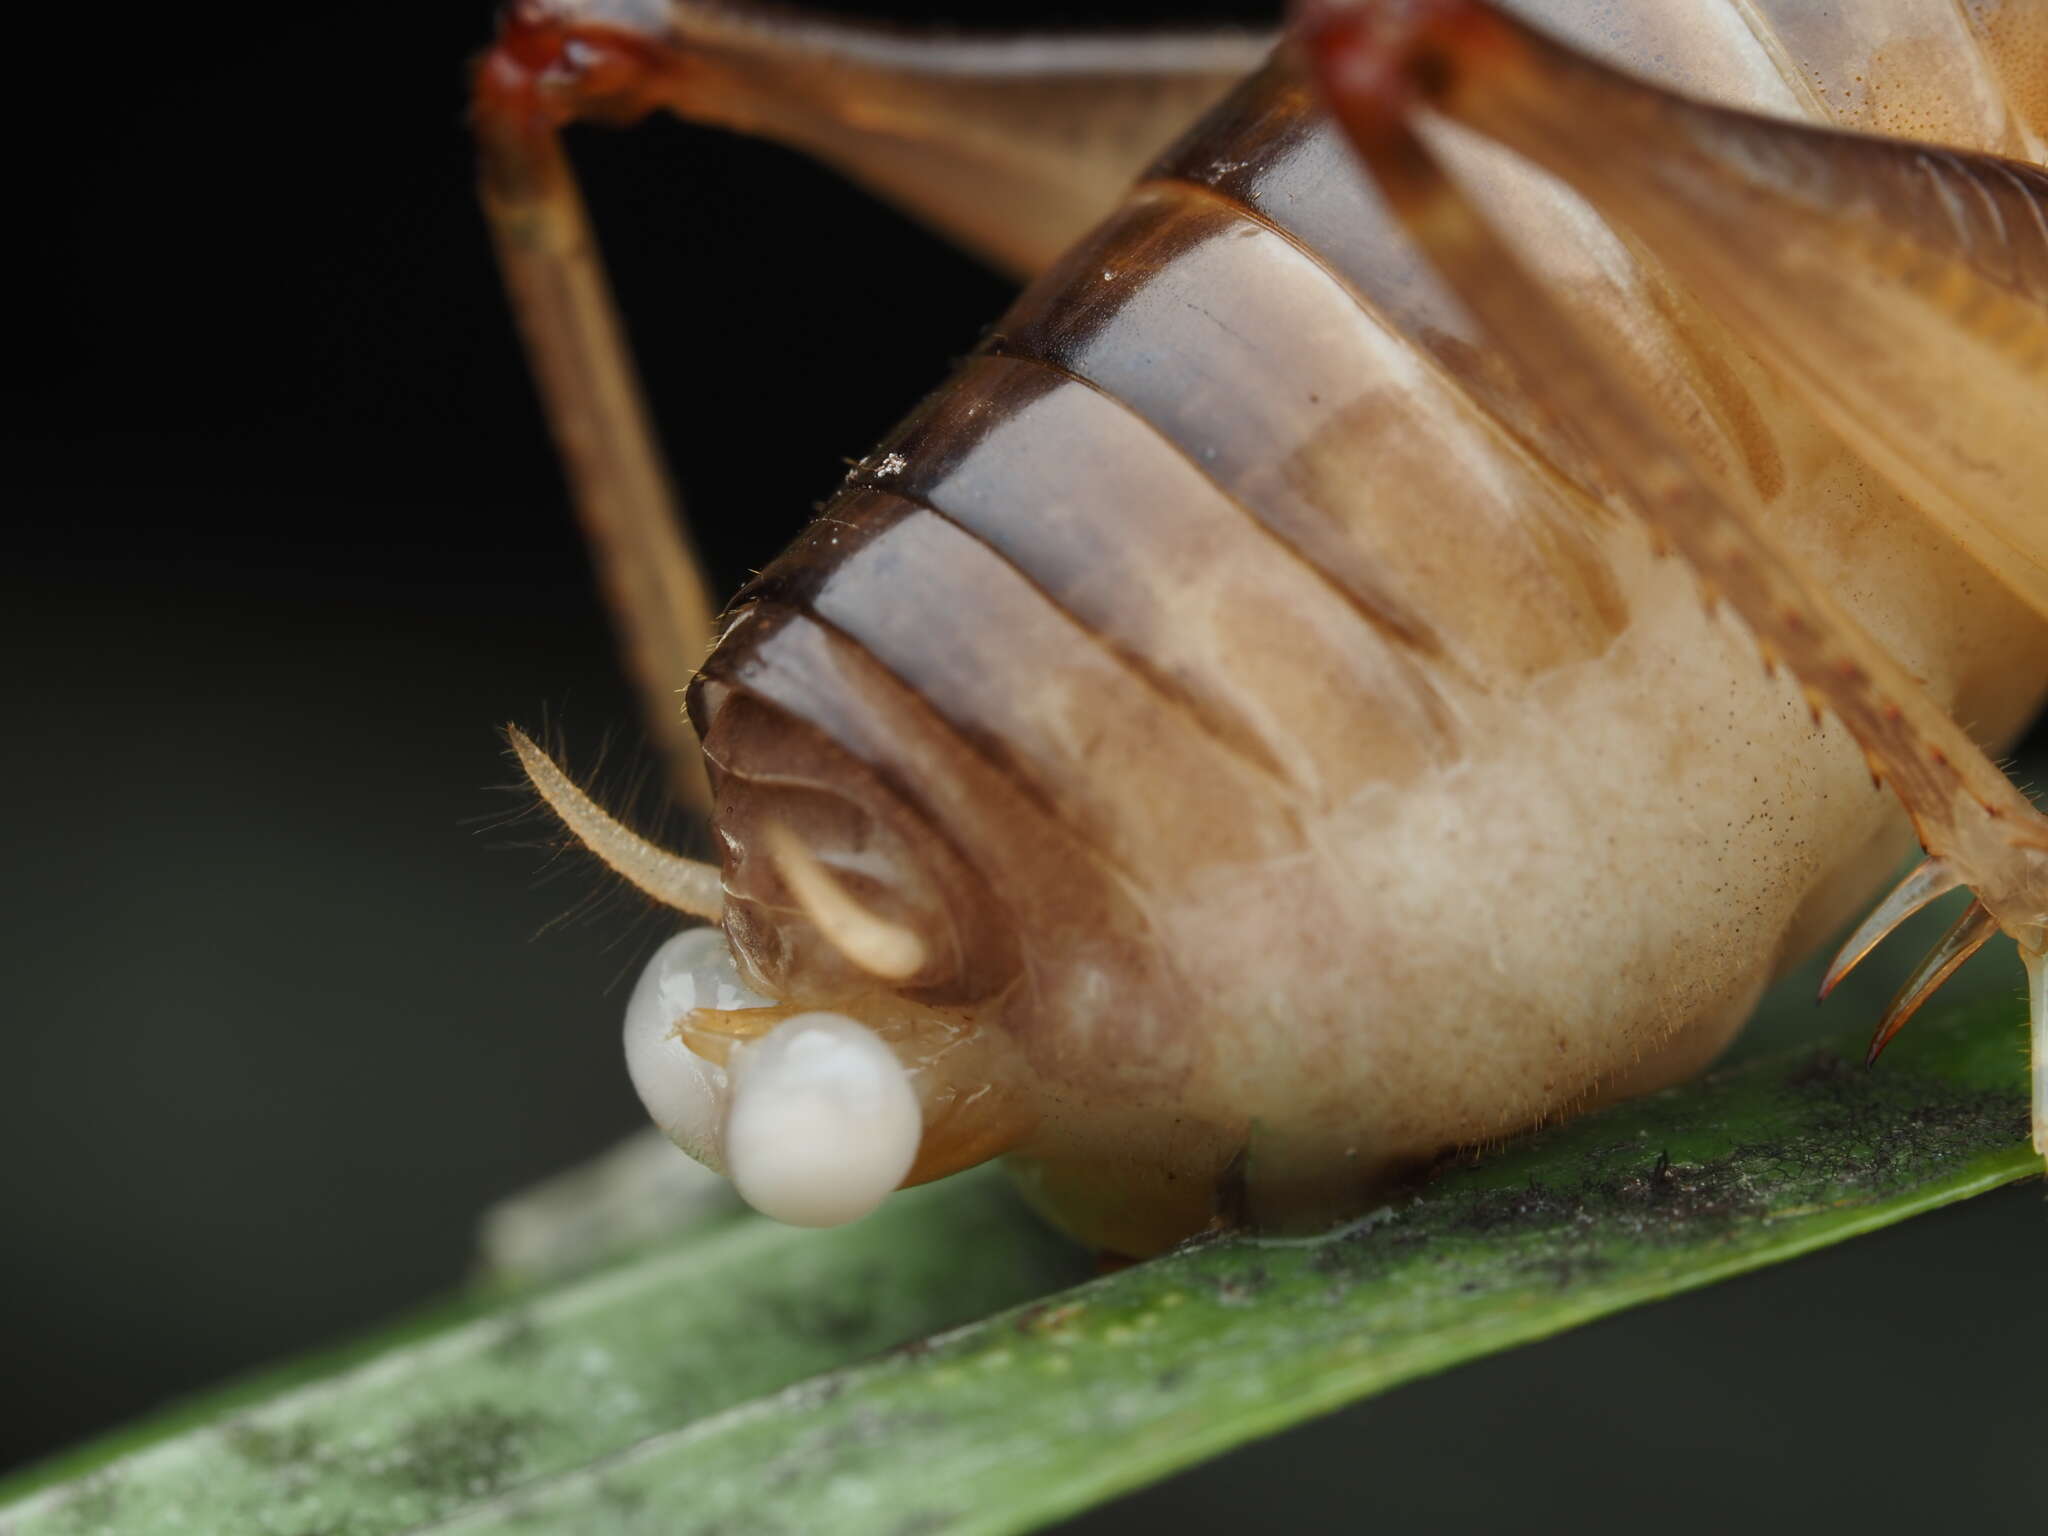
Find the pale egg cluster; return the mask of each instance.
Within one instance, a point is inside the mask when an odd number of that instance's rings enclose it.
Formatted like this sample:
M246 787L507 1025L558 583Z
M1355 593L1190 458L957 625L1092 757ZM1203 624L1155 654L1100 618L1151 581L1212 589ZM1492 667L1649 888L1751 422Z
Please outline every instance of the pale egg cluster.
M723 1068L688 1048L677 1027L693 1009L738 1010L772 1005L742 982L721 930L708 927L689 930L663 943L644 970L626 1007L624 1049L634 1086L653 1121L683 1152L728 1175L747 1202L777 1220L804 1226L835 1226L864 1216L903 1181L915 1158L923 1130L921 1108L909 1075L887 1043L864 1024L845 1014L817 1010L792 1016L754 1040L736 1044Z

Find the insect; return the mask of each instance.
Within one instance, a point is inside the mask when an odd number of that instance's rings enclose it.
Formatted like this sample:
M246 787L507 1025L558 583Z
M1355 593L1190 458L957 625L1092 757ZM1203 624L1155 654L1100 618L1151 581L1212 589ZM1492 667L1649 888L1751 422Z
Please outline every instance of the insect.
M689 0L521 0L478 70L476 114L499 249L652 719L717 832L719 869L664 852L612 819L523 737L526 770L575 835L642 890L712 923L662 948L628 1006L628 1062L656 1123L771 1214L812 1224L852 1219L892 1190L1008 1152L1028 1194L1101 1247L1142 1254L1221 1220L1303 1227L1347 1211L1417 1160L1688 1075L1721 1049L1772 973L1852 911L1913 829L1931 856L1857 931L1837 972L1935 894L1967 883L1978 899L1900 994L1878 1043L1998 928L2020 940L2041 1018L2048 828L1986 758L2039 703L2048 575L2048 187L2039 5L1696 0L1651 8L1433 0L1315 7L1276 53L1243 36L995 41L877 32L795 13ZM972 357L855 471L800 540L711 622L633 386L555 129L664 107L806 145L1033 282Z

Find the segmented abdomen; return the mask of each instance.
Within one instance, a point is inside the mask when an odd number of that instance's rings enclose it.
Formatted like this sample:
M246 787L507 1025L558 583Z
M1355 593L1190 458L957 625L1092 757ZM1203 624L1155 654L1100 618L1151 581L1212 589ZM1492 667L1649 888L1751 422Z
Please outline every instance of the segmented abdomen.
M1396 793L1492 749L1491 713L1532 681L1601 657L1633 623L1640 536L1606 506L1598 465L1499 368L1413 257L1284 58L1247 83L1164 160L1111 219L1026 293L977 353L852 475L802 539L746 590L693 706L725 801L746 781L863 807L835 843L823 811L812 844L877 906L949 925L953 970L938 991L968 997L1013 984L1056 990L1025 1011L1069 1020L1049 1056L1143 1055L1161 1084L1198 1069L1208 1048L1173 1021L1199 1009L1154 941L1175 910L1230 882L1328 865L1327 820L1365 795ZM1885 28L1791 0L1628 8L1621 37L1565 4L1526 8L1583 45L1708 96L2015 153L2039 148L2025 117L2007 108L1998 69L2025 55L2002 8L1909 0L1879 12L1910 56L1887 61ZM1571 197L1494 152L1471 148L1460 167L1579 318L1621 339L1644 389L1723 471L1725 489L1775 521L1810 488L1813 429L1784 398L1757 399L1754 370L1730 363L1719 328ZM882 879L910 844L940 873L911 891ZM740 871L739 894L778 907L771 875ZM733 866L745 818L721 813Z

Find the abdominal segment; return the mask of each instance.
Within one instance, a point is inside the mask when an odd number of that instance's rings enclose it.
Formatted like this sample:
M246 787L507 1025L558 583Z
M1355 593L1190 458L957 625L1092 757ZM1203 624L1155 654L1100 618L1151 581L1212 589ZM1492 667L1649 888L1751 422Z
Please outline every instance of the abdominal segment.
M817 828L822 864L881 916L917 932L933 961L903 995L1001 1034L1025 1185L1057 1218L1108 1249L1147 1252L1219 1220L1299 1227L1343 1213L1414 1164L1697 1069L1739 1025L1771 974L1846 913L1903 848L1903 823L1839 728L1814 725L1796 691L1609 500L1598 462L1488 354L1411 253L1282 58L1169 155L1117 215L1030 288L963 368L861 465L796 546L750 585L691 699L719 803L732 941L744 967L795 1006L850 987L763 862L771 823ZM1470 147L1466 169L1573 314L1618 340L1635 384L1740 502L1987 743L2007 740L2036 705L2040 623L1730 338L1694 296L1540 175ZM1695 88L1767 93L1766 69L1737 48Z

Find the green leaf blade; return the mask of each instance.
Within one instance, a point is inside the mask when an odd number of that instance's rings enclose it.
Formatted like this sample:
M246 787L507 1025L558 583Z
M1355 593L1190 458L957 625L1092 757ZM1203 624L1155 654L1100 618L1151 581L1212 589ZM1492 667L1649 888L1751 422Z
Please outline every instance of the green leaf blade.
M2011 1033L1928 1032L1886 1073L1867 1075L1835 1054L1805 1052L1590 1119L1437 1182L1423 1201L1364 1220L1339 1238L1292 1244L1241 1239L1194 1248L969 1328L921 1356L879 1362L675 1433L616 1462L451 1522L447 1536L582 1528L601 1506L618 1532L1008 1532L1032 1529L1230 1448L1390 1386L1650 1300L1793 1256L2040 1170L2027 1146Z
M350 1371L161 1443L0 1513L4 1536L192 1530L211 1536L273 1536L280 1532L353 1536L413 1530L516 1486L582 1466L661 1431L980 1315L1074 1278L1076 1257L1025 1213L992 1176L912 1192L869 1223L831 1233L806 1233L750 1218L724 1223L671 1246L539 1293L510 1295L475 1319L403 1344Z
M643 1416L606 1420L602 1391L579 1385L575 1332L528 1360L529 1381L470 1377L458 1402L432 1356L411 1355L403 1412L362 1392L358 1407L388 1449L423 1403L485 1405L507 1417L444 1449L436 1499L402 1506L363 1464L336 1460L331 1527L277 1524L302 1462L280 1441L275 1465L197 1504L207 1531L458 1532L1007 1532L1031 1529L1220 1452L1393 1385L1647 1301L1788 1258L2041 1171L2026 1142L2023 1040L2003 1002L1909 1032L1876 1073L1845 1064L1856 1043L1773 1058L1534 1137L1324 1239L1213 1241L970 1324L923 1345L853 1364L887 1331L911 1326L931 1297L832 1326L834 1302L864 1292L852 1276L952 1295L969 1318L958 1270L1009 1305L1030 1292L1017 1264L1058 1265L1055 1251L1030 1248L1021 1217L999 1187L970 1181L892 1203L885 1217L840 1235L790 1235L745 1220L710 1239L727 1257L689 1271L717 1336L661 1329L622 1308L625 1333L607 1347L648 1356L650 1373L699 1382ZM6 1536L172 1528L139 1521L186 1437L103 1473L105 1524L71 1526L94 1492L76 1487L0 1521ZM519 1414L552 1403L585 1428L494 1465L492 1445L519 1445ZM622 1281L611 1270L522 1305L603 1311L591 1296ZM289 1432L306 1396L200 1434ZM779 1301L718 1311L747 1286L765 1286ZM787 1269L780 1290L759 1259L771 1251ZM772 1341L778 1325L807 1340L786 1353ZM887 1249L829 1245L877 1232Z

